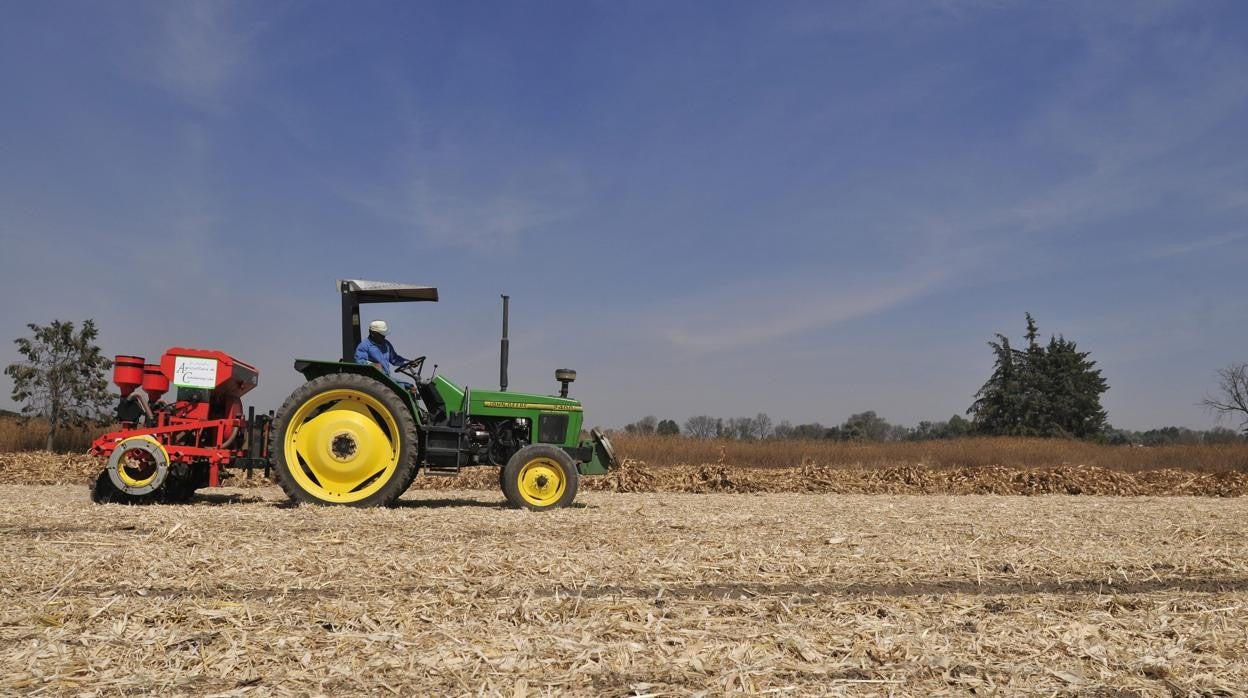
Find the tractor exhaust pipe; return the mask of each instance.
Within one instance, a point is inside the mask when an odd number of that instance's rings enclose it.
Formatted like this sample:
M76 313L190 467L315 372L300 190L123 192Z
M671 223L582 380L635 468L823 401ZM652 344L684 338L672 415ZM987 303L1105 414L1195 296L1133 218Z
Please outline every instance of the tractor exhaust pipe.
M509 305L509 295L501 295L503 302L503 315L502 334L500 350L500 392L506 392L508 383L509 344L508 331Z

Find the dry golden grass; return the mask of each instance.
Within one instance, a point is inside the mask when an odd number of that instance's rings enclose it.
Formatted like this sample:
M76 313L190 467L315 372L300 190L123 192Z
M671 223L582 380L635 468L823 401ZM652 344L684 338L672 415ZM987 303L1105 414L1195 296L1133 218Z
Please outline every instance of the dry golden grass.
M0 486L0 693L79 695L140 693L162 695L897 695L1240 695L1248 680L1248 539L1243 535L1248 499L1044 497L936 497L783 494L723 495L585 493L579 507L538 514L501 508L501 496L492 492L411 493L395 509L288 508L275 488L220 492L188 506L92 506L83 487Z
M43 419L32 419L26 420L10 417L0 416L0 451L26 451L44 449L46 445L48 432L48 422ZM93 440L109 429L102 427L87 427L79 428L71 427L62 429L57 437L55 446L58 451L77 453L86 452Z
M828 467L876 467L905 465L976 467L998 465L1017 468L1031 468L1070 465L1084 465L1113 470L1134 471L1157 469L1181 469L1202 472L1248 472L1248 444L1159 446L1155 447L1108 446L1073 440L1013 438L980 438L911 442L879 443L824 441L753 441L703 440L615 434L612 440L620 454L652 466L717 464L747 467L799 467L805 465Z

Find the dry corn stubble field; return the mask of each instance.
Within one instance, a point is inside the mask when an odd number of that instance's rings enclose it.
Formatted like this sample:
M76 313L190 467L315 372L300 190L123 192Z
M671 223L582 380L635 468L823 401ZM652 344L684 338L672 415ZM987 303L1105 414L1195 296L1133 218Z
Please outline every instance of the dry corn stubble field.
M776 494L582 493L575 508L538 514L502 508L502 496L490 491L413 491L393 510L289 508L273 488L210 491L188 506L123 507L90 505L83 486L2 485L0 491L0 672L0 692L36 694L286 695L483 694L678 695L752 693L819 695L1055 694L1088 695L1240 695L1248 681L1248 565L1243 498Z
M1243 468L1207 470L1170 467L1135 470L1083 464L1035 465L933 465L895 461L876 464L807 464L800 467L758 467L712 463L655 466L626 457L621 464L606 475L582 478L581 490L624 492L891 494L972 494L1027 495L1068 494L1134 496L1166 495L1233 497L1248 495L1248 473ZM90 456L41 452L0 453L0 484L89 484L101 470L102 460ZM412 485L415 490L497 489L498 468L474 466L456 477L418 477ZM259 472L226 471L224 485L255 488L273 484Z

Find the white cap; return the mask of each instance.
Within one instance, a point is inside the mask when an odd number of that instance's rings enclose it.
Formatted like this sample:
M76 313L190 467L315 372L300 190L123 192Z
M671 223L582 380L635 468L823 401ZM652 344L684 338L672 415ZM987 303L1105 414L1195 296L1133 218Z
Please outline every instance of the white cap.
M369 331L383 335L387 334L388 330L386 322L382 320L376 320L369 323Z

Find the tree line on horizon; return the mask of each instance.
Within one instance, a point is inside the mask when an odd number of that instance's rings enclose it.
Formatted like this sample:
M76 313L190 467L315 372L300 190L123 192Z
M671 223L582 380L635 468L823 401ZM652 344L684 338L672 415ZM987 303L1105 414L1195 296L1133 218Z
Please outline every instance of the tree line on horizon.
M623 427L630 434L733 440L790 439L882 442L959 438L969 436L1015 436L1071 438L1122 444L1156 445L1198 443L1229 443L1248 440L1248 371L1242 363L1220 371L1220 398L1206 398L1203 404L1218 415L1240 415L1243 435L1221 426L1205 431L1170 426L1140 432L1111 427L1100 401L1109 386L1089 354L1061 335L1051 336L1046 344L1039 341L1039 328L1030 313L1026 314L1025 348L1015 348L1008 337L998 333L988 344L994 355L993 372L976 392L966 418L956 414L944 421L923 421L913 427L890 423L874 411L857 412L836 427L813 422L794 425L787 421L776 423L762 411L752 417L721 418L708 415L692 415L682 426L674 420L646 416Z
M901 441L1001 435L1076 438L1126 444L1219 443L1248 439L1248 362L1239 362L1218 370L1217 392L1201 403L1219 418L1235 418L1242 433L1221 426L1204 432L1175 426L1136 432L1110 427L1099 397L1109 388L1091 356L1061 335L1052 336L1047 343L1040 343L1038 326L1028 312L1024 348L1017 350L1003 334L988 343L994 355L993 372L975 394L966 418L957 414L944 421L924 421L913 427L892 424L871 410L854 414L839 425L775 423L766 413L728 419L698 414L679 424L674 420L648 416L623 427L629 433L729 439L826 439L849 441ZM21 358L3 369L12 382L11 398L22 405L20 418L42 417L48 420L47 449L51 449L61 427L108 423L110 406L116 399L106 375L112 363L96 343L99 331L89 318L76 327L73 321L53 320L49 325L27 324L31 334L14 340Z
M691 417L681 424L671 419L662 419L649 415L623 427L625 433L637 435L676 436L699 439L754 440L819 440L883 442L938 440L991 435L975 431L968 420L956 414L946 421L922 421L913 427L888 422L871 410L853 415L840 425L829 427L817 422L794 425L787 421L775 422L764 412L753 417L721 418L702 414ZM1144 446L1247 443L1248 435L1221 426L1206 430L1196 430L1184 427L1171 426L1142 430L1121 429L1110 426L1097 440L1112 445L1140 445Z

